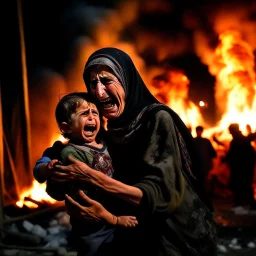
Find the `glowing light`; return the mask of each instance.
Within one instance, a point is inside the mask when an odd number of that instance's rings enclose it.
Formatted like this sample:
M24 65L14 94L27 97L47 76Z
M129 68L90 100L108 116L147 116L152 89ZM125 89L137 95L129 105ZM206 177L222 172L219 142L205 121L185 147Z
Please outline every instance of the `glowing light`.
M204 101L199 101L199 105L200 107L204 107L205 105Z

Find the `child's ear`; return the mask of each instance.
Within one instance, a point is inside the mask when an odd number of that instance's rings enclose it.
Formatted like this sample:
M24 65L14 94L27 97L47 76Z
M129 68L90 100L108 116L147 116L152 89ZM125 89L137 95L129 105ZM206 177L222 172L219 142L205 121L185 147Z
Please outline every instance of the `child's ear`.
M72 133L72 129L71 129L70 125L65 122L63 122L60 124L60 128L61 132L65 134Z

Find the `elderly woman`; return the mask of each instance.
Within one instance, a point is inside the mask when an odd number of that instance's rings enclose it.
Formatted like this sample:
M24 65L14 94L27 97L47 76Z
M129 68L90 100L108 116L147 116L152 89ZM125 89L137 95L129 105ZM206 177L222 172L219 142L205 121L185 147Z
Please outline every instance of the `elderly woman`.
M74 163L67 166L57 165L51 176L55 181L62 182L71 179L91 183L113 197L112 211L138 216L139 225L132 229L117 229L114 241L102 251L109 255L181 255L185 256L200 255L217 255L216 238L216 231L210 204L204 196L200 159L190 132L175 112L168 107L158 102L147 88L135 67L130 57L124 52L115 48L103 48L93 53L86 63L83 77L88 91L97 100L99 111L108 121L104 137L108 140L108 149L112 158L115 174L114 179L103 174L74 159L69 159ZM103 219L105 209L102 205L80 192L81 198L85 201L87 206L80 205L67 195L70 214L85 221L98 221ZM35 172L37 177L46 172L46 163L41 163L36 165Z

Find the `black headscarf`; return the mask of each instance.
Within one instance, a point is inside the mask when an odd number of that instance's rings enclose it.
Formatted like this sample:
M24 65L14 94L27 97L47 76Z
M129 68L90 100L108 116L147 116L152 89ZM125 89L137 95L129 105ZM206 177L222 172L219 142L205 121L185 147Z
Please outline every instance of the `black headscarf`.
M109 67L117 77L124 88L126 96L125 105L124 111L120 117L108 121L109 126L117 127L124 126L128 125L138 114L143 108L154 103L158 103L158 100L153 96L145 85L134 64L129 55L122 51L118 49L114 48L103 48L93 53L89 58L85 66L85 70L83 75L88 92L90 90L88 80L89 82L89 67L96 65L104 65ZM108 62L103 59L109 60Z
M177 131L177 135L182 139L180 142L180 150L182 151L186 150L187 156L183 154L184 161L187 161L189 157L191 169L185 171L186 176L188 176L191 183L200 196L204 196L203 185L203 175L201 163L201 159L195 144L194 139L184 123L176 113L171 109L158 101L150 92L143 81L130 57L126 53L119 49L115 48L103 48L94 52L89 58L85 66L83 77L88 91L90 92L89 82L90 76L90 67L97 65L102 65L107 66L112 70L114 75L118 78L124 89L126 95L124 112L119 117L109 120L108 121L108 132L112 138L116 143L126 143L136 132L140 127L144 120L154 111L165 110L170 113Z

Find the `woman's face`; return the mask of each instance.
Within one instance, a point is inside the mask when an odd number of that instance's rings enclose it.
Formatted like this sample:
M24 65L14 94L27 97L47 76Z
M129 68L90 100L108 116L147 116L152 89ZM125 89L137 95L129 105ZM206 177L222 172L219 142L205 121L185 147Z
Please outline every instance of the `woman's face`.
M91 93L98 99L99 103L99 110L104 117L108 119L112 119L118 117L123 113L125 105L125 93L123 87L116 76L111 73L111 69L105 66L96 66L91 69L90 74L90 80L89 85Z

